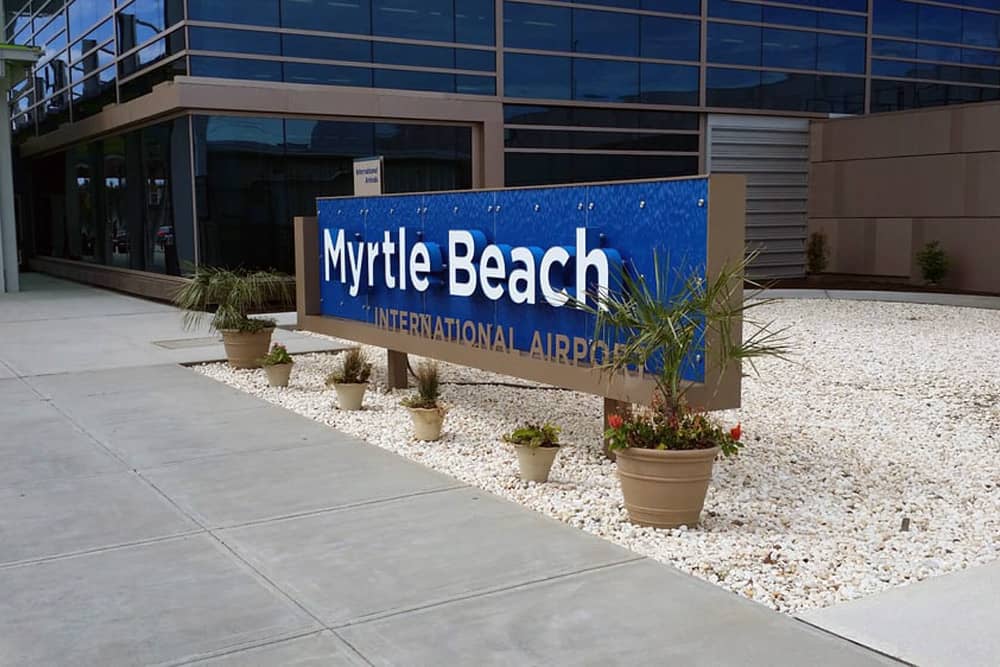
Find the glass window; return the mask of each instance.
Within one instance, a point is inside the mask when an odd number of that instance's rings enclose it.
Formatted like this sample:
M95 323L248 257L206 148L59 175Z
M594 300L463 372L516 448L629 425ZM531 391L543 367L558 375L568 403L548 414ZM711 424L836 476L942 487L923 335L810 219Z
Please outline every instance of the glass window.
M238 2L223 2L219 0L187 0L189 19L227 23L269 26L279 26L279 0L242 0Z
M371 9L369 0L281 0L281 22L284 27L345 33L371 34Z
M864 79L832 76L820 76L816 78L815 102L810 104L808 110L832 113L847 114L860 114L865 112L865 84Z
M504 105L505 122L513 124L570 126L591 126L595 127L694 130L699 129L699 117L697 113L604 108L514 105Z
M125 137L117 136L101 142L103 161L102 185L103 189L103 225L105 237L102 241L106 246L108 264L122 268L130 268L129 249L129 239L128 214L126 204L127 187Z
M373 31L375 35L450 42L454 40L455 28L453 0L374 0L372 12L373 18Z
M709 16L721 18L735 19L756 22L761 22L762 18L762 7L758 4L752 4L740 1L724 0L709 0Z
M430 126L403 124L377 123L374 127L374 153L385 156L385 189L387 193L418 192L441 190L466 189L471 187L471 131L468 127Z
M573 100L594 100L624 102L637 102L639 90L639 63L631 62L595 60L578 58L573 61Z
M445 92L454 92L455 82L455 75L449 74L404 70L374 69L374 87L383 88Z
M817 39L817 70L832 72L857 73L863 74L865 70L865 38L831 34L827 33L819 33Z
M66 153L68 186L67 199L67 235L63 256L70 259L101 263L103 248L97 204L99 143L79 144Z
M171 157L174 147L186 148L188 122L186 117L173 122L146 128L127 136L127 142L138 141L141 164L127 164L128 173L136 171L134 183L142 190L140 201L130 198L124 234L119 233L117 243L128 252L130 268L176 275L181 274L181 262L193 262L193 237L190 212L190 174L187 159L171 165Z
M552 99L571 99L571 63L569 58L564 57L542 56L508 53L504 57L504 95L511 97Z
M762 64L767 67L816 70L817 55L816 51L817 33L800 31L783 30L764 28L762 38Z
M287 62L283 64L284 80L287 82L313 84L367 87L372 87L372 74L370 68Z
M912 3L901 0L874 0L873 23L873 32L877 34L915 38L917 34L917 6Z
M510 2L504 4L504 42L507 47L551 50L556 51L572 51L571 32L571 10L566 8Z
M761 65L761 27L714 23L708 23L708 62L747 65Z
M109 0L74 0L67 9L70 39L74 39L83 36L95 23L111 14L112 6Z
M377 154L384 155L386 192L404 192L471 188L471 129L467 127L264 118L195 115L194 122L195 185L202 261L209 265L252 268L273 268L288 272L294 271L292 216L315 215L316 197L353 194L351 161L356 157Z
M455 49L455 66L460 69L476 70L483 71L495 71L496 67L496 56L495 51L488 51L465 49Z
M363 62L371 62L372 52L372 42L365 40L335 38L301 35L281 34L283 55L293 57L335 60L343 60Z
M700 22L687 20L649 16L641 16L641 56L650 58L697 61L700 56Z
M189 30L189 48L196 50L215 51L273 55L281 55L280 35L273 33L227 29L192 27Z
M817 26L822 29L849 31L864 33L867 31L867 16L856 16L840 14L823 13L819 13Z
M627 56L638 56L639 16L632 14L575 9L572 16L573 26L573 50L577 52Z
M1000 66L1000 53L996 52L992 52L975 49L962 49L962 63L994 66Z
M484 45L493 45L495 41L495 23L494 12L495 6L493 0L455 0L455 42Z
M641 9L673 13L697 15L701 14L701 0L640 0L639 5Z
M912 58L916 58L916 44L912 42L907 42L892 40L874 39L872 46L872 56L882 56Z
M918 8L918 35L920 39L944 41L960 43L962 36L962 10L938 6L920 4Z
M923 60L939 60L957 62L961 62L961 49L958 47L950 47L923 43L917 45L917 58Z
M285 271L291 269L291 223L286 205L283 159L284 149L284 132L282 119L218 116L194 116L194 153L198 224L202 262L209 265L254 268L270 267Z
M649 63L642 63L640 67L640 101L644 103L671 105L697 105L699 101L699 68L692 66L665 65Z
M282 81L282 66L281 62L200 56L190 56L190 67L192 76L214 77L220 78Z
M489 95L496 95L496 81L494 77L466 75L456 75L455 80L455 92L466 94Z
M1000 47L1000 15L967 11L963 11L962 26L962 43L968 45L983 46L995 48Z
M707 73L707 106L715 107L760 108L760 99L761 71L752 70L742 70L719 68L708 68Z

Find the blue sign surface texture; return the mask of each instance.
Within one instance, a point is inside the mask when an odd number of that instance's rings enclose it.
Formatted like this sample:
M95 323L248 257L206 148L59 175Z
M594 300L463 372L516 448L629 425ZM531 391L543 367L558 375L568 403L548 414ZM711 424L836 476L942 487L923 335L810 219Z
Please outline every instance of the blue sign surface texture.
M573 307L569 299L585 299L603 289L615 290L623 270L634 276L653 276L655 259L674 277L704 276L707 259L708 178L699 178L578 186L318 199L321 298L322 315L368 323L384 329L498 351L527 354L546 361L587 365L601 361L608 352L608 341L594 341L595 318ZM686 374L689 381L704 381L704 361L699 355Z

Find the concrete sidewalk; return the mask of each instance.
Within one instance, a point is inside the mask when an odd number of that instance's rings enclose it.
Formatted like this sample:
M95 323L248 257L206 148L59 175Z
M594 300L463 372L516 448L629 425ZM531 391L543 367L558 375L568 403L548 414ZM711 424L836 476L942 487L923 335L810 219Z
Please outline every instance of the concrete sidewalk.
M819 627L866 645L914 664L961 667L988 667L1000 664L1000 560L989 564L930 579L829 608L814 610L800 615L803 619Z
M9 374L0 384L0 665L109 665L188 664L240 665L677 664L855 665L892 663L882 656L598 539L208 379L175 364L207 353L196 346L165 349L151 342L179 337L177 311L107 292L27 276L23 294L0 298L0 363ZM317 340L282 331L291 348L310 348Z

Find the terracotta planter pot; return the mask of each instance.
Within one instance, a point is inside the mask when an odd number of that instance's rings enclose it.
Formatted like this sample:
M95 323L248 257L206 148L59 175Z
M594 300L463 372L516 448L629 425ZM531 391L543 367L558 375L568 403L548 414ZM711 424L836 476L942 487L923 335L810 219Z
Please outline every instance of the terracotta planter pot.
M291 362L284 364L276 364L263 366L267 376L269 385L273 387L287 387L288 385L293 365Z
M440 439L445 416L444 409L408 408L414 428L414 435L416 440L427 441L435 441Z
M617 451L617 465L626 507L631 522L640 525L662 528L673 528L683 525L693 527L698 523L711 477L715 458L720 451L719 447L710 449L679 451L666 451L630 448Z
M560 447L533 447L517 445L515 447L518 456L521 479L525 481L546 482Z
M341 410L350 411L356 411L362 409L364 395L367 388L367 384L359 383L343 383L333 385L337 395L338 405Z
M260 359L267 355L273 331L273 327L254 332L243 332L235 330L222 330L223 341L228 362L232 367L241 369L260 368Z

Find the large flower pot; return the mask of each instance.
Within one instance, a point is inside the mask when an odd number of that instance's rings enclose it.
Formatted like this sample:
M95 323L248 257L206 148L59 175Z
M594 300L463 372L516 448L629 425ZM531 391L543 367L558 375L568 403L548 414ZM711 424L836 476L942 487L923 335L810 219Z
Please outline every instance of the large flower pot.
M435 441L440 439L445 415L445 411L440 408L408 408L413 425L415 439L422 441Z
M548 480L549 473L560 447L533 447L518 445L515 448L518 456L521 479L525 481L544 482Z
M338 383L333 385L337 395L339 409L347 411L356 411L362 409L363 399L368 384L362 383Z
M293 364L287 363L285 364L275 364L263 366L268 379L269 385L273 387L287 387L289 382Z
M710 481L715 458L720 451L719 447L709 449L674 451L630 448L617 451L617 466L626 508L631 522L640 525L662 528L674 528L684 525L691 527L697 525Z
M273 327L254 332L244 332L236 330L221 330L225 351L230 365L235 368L244 369L261 367L260 359L267 355L273 331Z

